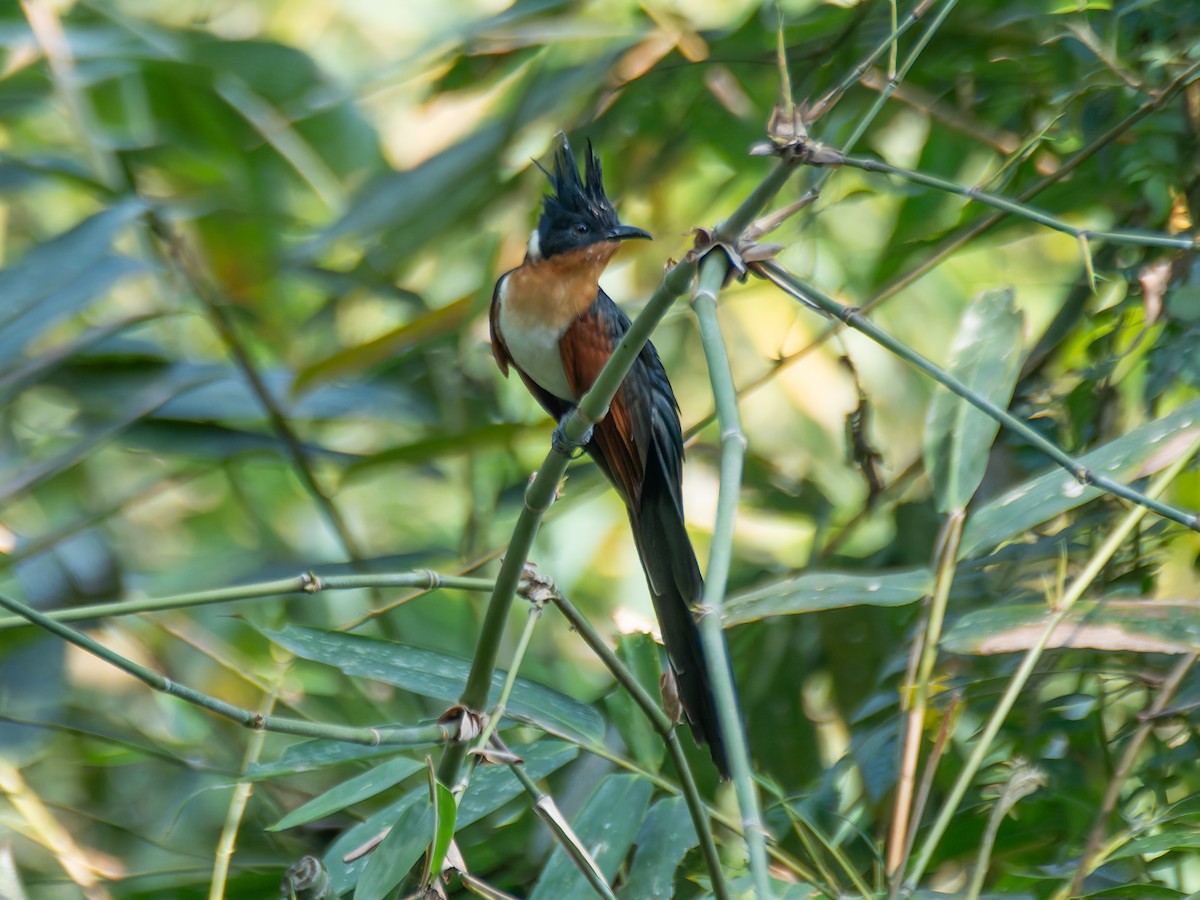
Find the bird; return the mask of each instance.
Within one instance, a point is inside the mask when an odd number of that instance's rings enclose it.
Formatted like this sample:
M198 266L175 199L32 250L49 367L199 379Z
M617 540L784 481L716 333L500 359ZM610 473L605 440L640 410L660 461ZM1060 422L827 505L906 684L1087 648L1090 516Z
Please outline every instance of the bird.
M603 187L601 164L589 140L582 177L564 134L555 152L553 173L534 161L550 181L551 192L543 197L540 217L529 239L523 263L500 277L494 289L489 318L492 351L505 378L513 368L535 399L560 424L555 438L561 440L563 423L593 383L632 321L599 285L599 278L624 240L652 238L645 230L621 223ZM727 750L720 730L707 657L696 616L705 585L685 526L681 484L684 453L679 406L655 347L647 341L616 394L606 415L584 439L583 448L624 501L679 697L697 743L707 744L722 780L730 775Z

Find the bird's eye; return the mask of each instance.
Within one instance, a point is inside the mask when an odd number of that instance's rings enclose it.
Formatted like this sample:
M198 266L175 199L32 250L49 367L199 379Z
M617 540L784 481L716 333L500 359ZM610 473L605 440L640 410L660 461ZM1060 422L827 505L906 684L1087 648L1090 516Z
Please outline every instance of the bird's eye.
M579 222L574 225L574 232L579 235L583 235L589 233L589 226L583 222Z

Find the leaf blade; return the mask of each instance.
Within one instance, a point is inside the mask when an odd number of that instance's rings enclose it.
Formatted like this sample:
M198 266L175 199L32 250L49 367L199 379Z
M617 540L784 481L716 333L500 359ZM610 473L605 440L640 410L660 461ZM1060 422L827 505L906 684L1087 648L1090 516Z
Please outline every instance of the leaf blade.
M461 695L470 667L469 660L415 647L337 632L329 632L290 624L280 631L260 630L268 639L304 658L334 666L348 675L379 680L431 698L453 702ZM535 725L550 733L559 734L588 743L602 741L604 721L593 708L561 693L526 679L518 678L505 711L506 715ZM498 670L493 679L489 702L495 702L507 673Z
M991 447L999 430L999 423L963 398L945 389L934 393L926 418L925 464L932 481L938 510L943 513L964 509L982 481ZM985 292L969 305L963 316L952 347L949 372L978 395L1004 408L1010 400L1024 356L1021 338L1024 318L1014 304L1014 292L1010 290Z
M811 572L774 582L731 598L723 609L723 626L729 627L754 621L770 616L795 614L862 605L881 606L897 606L917 602L932 589L933 577L928 568L917 568L864 575L838 572Z

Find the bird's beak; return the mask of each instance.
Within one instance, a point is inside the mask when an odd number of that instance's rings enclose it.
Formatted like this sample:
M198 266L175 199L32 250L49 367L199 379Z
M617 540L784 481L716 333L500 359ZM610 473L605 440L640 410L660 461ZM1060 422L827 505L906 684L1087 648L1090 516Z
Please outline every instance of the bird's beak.
M652 236L648 232L636 227L625 225L619 225L610 230L606 236L610 240L646 239L652 240Z

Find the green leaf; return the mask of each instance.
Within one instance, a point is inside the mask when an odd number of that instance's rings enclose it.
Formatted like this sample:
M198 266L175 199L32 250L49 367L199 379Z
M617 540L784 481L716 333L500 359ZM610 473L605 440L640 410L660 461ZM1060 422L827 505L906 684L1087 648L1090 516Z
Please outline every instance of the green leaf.
M471 661L425 649L343 633L322 631L289 624L281 631L262 631L270 640L304 658L334 666L350 676L376 679L437 700L454 701L463 693ZM551 689L518 677L505 713L514 718L534 724L546 731L586 742L597 742L603 739L604 721L593 708ZM507 673L498 670L493 677L489 703L496 702Z
M1067 470L1056 467L991 500L970 515L966 523L959 550L959 559L971 557L1102 495L1101 488L1081 485ZM1171 464L1185 450L1200 428L1200 399L1182 406L1166 416L1144 425L1078 458L1082 465L1115 480L1132 481L1149 476Z
M9 360L21 353L28 343L64 316L80 309L99 297L115 283L132 273L146 270L145 265L135 260L111 255L109 249L121 231L145 211L145 205L136 201L127 201L108 208L54 238L36 245L24 257L0 271L0 360Z
M1097 649L1112 651L1179 654L1200 650L1200 604L1193 600L1122 599L1078 601L1052 635L1047 646ZM957 654L990 654L1025 651L1044 630L1050 612L1044 604L1021 604L985 608L966 614L943 637L943 650Z
M399 463L424 463L430 460L471 452L492 451L511 446L522 437L547 433L545 424L503 423L487 423L459 430L428 434L416 441L391 447L378 453L360 459L347 468L347 477L358 475L374 467Z
M591 795L571 825L584 848L588 851L607 880L611 881L637 835L652 793L652 784L634 774L614 774L606 777ZM591 890L586 880L562 847L555 847L530 896L530 900L556 900L560 898L589 896Z
M345 215L305 250L315 257L320 255L331 240L381 231L402 231L446 213L457 214L473 193L472 188L482 188L484 175L493 171L497 150L507 135L505 124L497 122L480 127L459 142L407 171L388 173L370 181L351 202Z
M323 739L300 741L287 747L278 760L254 764L247 770L247 777L253 780L270 779L307 772L360 760L404 752L407 748L361 745Z
M476 295L472 293L403 325L371 341L343 349L332 355L307 367L299 373L292 387L293 394L300 394L319 384L340 379L355 377L425 342L460 330L475 305Z
M637 847L631 869L619 894L626 900L667 900L674 896L674 875L687 852L699 843L685 800L681 797L668 797L660 800L652 806L639 831L635 842Z
M1150 883L1137 883L1107 888L1096 891L1078 895L1081 900L1085 898L1089 900L1170 900L1170 898L1195 898L1195 893L1187 893L1164 886Z
M1014 306L1012 290L983 292L965 311L951 349L948 371L973 392L1003 408L1009 403L1024 356L1022 341L1023 316ZM991 448L1000 424L956 394L942 388L934 393L926 418L925 465L933 483L938 510L944 513L964 509L982 481Z
M0 364L0 404L6 403L12 396L25 387L45 378L51 373L63 366L66 361L89 350L94 344L105 341L124 330L134 327L159 317L155 313L133 315L89 329L71 341L59 344L31 359L9 359Z
M362 822L347 829L326 850L323 858L338 896L351 889L366 865L366 857L348 863L343 860L346 854L359 847L394 821L413 803L422 796L427 797L427 790L409 792L406 796L372 814ZM489 766L476 769L458 808L456 825L459 831L497 811L523 791L522 785L506 766ZM577 757L578 747L552 740L543 740L533 744L511 746L512 750L523 758L526 772L535 781L546 777Z
M268 831L281 831L319 819L381 793L423 768L421 763L406 757L397 757L345 781L301 805L274 824L268 827Z
M654 729L648 718L625 689L619 683L606 701L612 722L616 727L631 757L646 769L655 772L660 770L666 749L663 739ZM649 634L639 632L617 636L617 655L652 698L660 694L660 680L662 672L659 647Z
M26 462L19 471L6 480L0 480L0 505L7 503L14 497L24 493L65 472L95 453L98 448L142 420L150 416L171 399L197 387L202 381L181 384L170 384L153 386L130 397L121 398L122 405L116 420L88 432L80 439L56 455L33 464Z
M433 797L434 821L434 836L427 867L429 878L436 881L441 872L444 860L456 829L457 805L453 794L450 789L436 778L432 760L428 760Z
M1111 10L1112 6L1111 0L1047 0L1045 8L1045 12L1052 15L1075 14L1090 11L1102 11Z
M1173 850L1188 849L1200 849L1200 830L1193 827L1176 827L1172 826L1155 835L1143 835L1122 845L1109 855L1109 859L1120 859L1135 856L1156 856Z
M743 624L771 616L803 613L862 605L881 606L898 606L916 602L932 590L933 575L926 567L864 575L833 572L814 572L773 582L731 598L723 609L724 627Z
M433 810L428 798L423 792L414 795L391 826L387 836L370 854L354 893L354 900L384 900L401 882L429 845L432 836Z
M225 427L215 423L166 420L156 417L135 424L123 438L126 448L163 455L179 454L191 459L227 460L250 454L271 453L286 457L290 451L287 443L276 437L253 430L245 430ZM302 440L300 444L307 457L349 465L357 459L354 455L339 452Z

